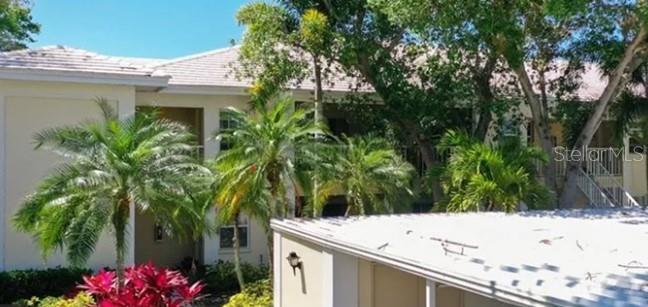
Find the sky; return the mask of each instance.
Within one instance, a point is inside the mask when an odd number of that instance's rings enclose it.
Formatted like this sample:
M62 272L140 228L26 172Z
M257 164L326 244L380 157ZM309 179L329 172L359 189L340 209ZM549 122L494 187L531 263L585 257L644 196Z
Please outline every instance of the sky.
M239 7L253 0L32 0L33 5L32 12L34 20L42 25L41 33L36 36L36 42L29 45L33 48L50 45L62 45L84 49L102 54L118 56L158 58L172 58L229 46L232 39L240 40L243 30L236 22L235 15Z

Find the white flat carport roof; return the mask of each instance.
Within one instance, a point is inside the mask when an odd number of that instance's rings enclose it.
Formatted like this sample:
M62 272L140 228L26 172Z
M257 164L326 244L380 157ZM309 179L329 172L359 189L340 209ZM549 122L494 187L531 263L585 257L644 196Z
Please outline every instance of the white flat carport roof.
M379 215L363 217L313 219L273 220L271 224L274 231L306 240L328 248L386 265L432 280L513 304L535 306L555 305L564 306L648 306L648 212L641 210L576 210L572 211L532 211L513 214L493 213Z

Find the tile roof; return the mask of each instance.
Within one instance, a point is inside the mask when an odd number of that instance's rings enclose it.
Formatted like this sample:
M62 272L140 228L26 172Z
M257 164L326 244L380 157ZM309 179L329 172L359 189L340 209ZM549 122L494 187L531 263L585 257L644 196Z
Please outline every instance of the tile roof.
M594 306L648 306L648 211L583 210L579 211L533 211L514 214L492 213L394 215L306 220L276 220L271 223L274 230L377 262L383 262L440 282L462 287L481 294L527 305Z
M132 63L123 58L113 57L101 55L84 50L62 46L49 46L31 50L23 50L0 53L0 68L7 69L58 72L73 72L137 76L160 76L154 69L144 65Z
M237 66L239 55L239 46L232 47L224 48L172 60L152 67L172 76L169 82L170 85L193 86L213 86L236 87L246 88L252 85L252 79L238 79L234 71ZM324 89L328 91L349 91L357 85L357 80L353 78L343 77L335 77L327 84L323 84ZM289 85L290 89L314 90L315 86L312 78L305 78L302 82L298 84L294 82Z
M160 70L171 76L168 84L173 85L217 86L248 87L251 81L240 81L236 79L231 71L230 64L238 62L238 47L229 47L170 60L154 66L155 69Z
M238 79L234 72L239 56L239 46L229 47L169 60L160 59L107 56L80 49L62 46L49 46L31 50L23 50L0 53L0 70L43 72L53 73L58 72L101 74L109 74L114 76L147 77L171 78L167 84L171 86L204 87L223 87L246 88L252 84L252 79ZM586 65L585 72L582 76L581 85L576 92L577 96L586 99L596 99L602 92L606 84L606 79L595 65ZM342 76L331 77L329 82L323 83L325 90L344 92L356 88L360 80L354 77ZM313 90L315 86L312 77L308 77L300 83L293 82L288 88L292 89ZM561 76L554 72L546 76L549 82ZM496 76L493 82L506 82L505 78ZM364 85L358 89L364 91L371 91L371 87ZM558 63L558 70L564 69L564 63ZM537 78L535 74L531 73L532 78Z

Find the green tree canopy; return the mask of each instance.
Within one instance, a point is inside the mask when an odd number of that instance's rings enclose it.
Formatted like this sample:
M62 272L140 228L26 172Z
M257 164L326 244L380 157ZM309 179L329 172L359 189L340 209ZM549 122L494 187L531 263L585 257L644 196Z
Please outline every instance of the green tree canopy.
M8 51L27 48L26 44L34 41L33 35L40 33L40 25L32 20L30 2L22 0L0 0L0 51Z

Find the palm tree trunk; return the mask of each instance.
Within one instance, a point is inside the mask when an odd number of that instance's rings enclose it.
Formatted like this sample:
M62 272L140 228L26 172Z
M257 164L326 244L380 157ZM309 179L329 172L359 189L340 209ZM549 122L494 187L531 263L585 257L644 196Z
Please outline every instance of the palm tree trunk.
M268 258L268 262L269 278L272 282L273 279L274 269L273 261L274 257L274 240L273 233L270 229L269 226L266 230L267 242Z
M126 245L126 227L130 211L130 199L127 197L122 197L118 202L112 217L112 221L115 232L116 252L116 270L118 281L118 290L123 286L124 276L124 268Z
M239 218L240 214L238 211L235 215L234 220L233 238L234 258L235 272L239 286L241 291L244 290L245 286L244 278L241 266L240 249L240 243L239 222Z
M315 111L314 116L314 120L317 124L320 121L322 116L320 108L324 109L323 108L322 103L323 94L322 89L322 84L321 67L319 61L319 57L313 53L313 61L315 82L314 103L314 107ZM314 174L312 192L313 203L312 210L312 218L317 216L315 201L316 203L315 197L316 198L318 194L319 184L317 170L314 170ZM319 141L319 135L317 135L317 141Z
M268 176L268 180L270 183L271 205L271 213L270 218L285 218L285 211L281 209L284 207L280 204L279 197L279 184L281 184L279 177L272 172L270 172ZM273 266L274 250L273 233L269 225L270 221L268 219L265 231L266 231L269 265L269 274L270 280L273 280Z

